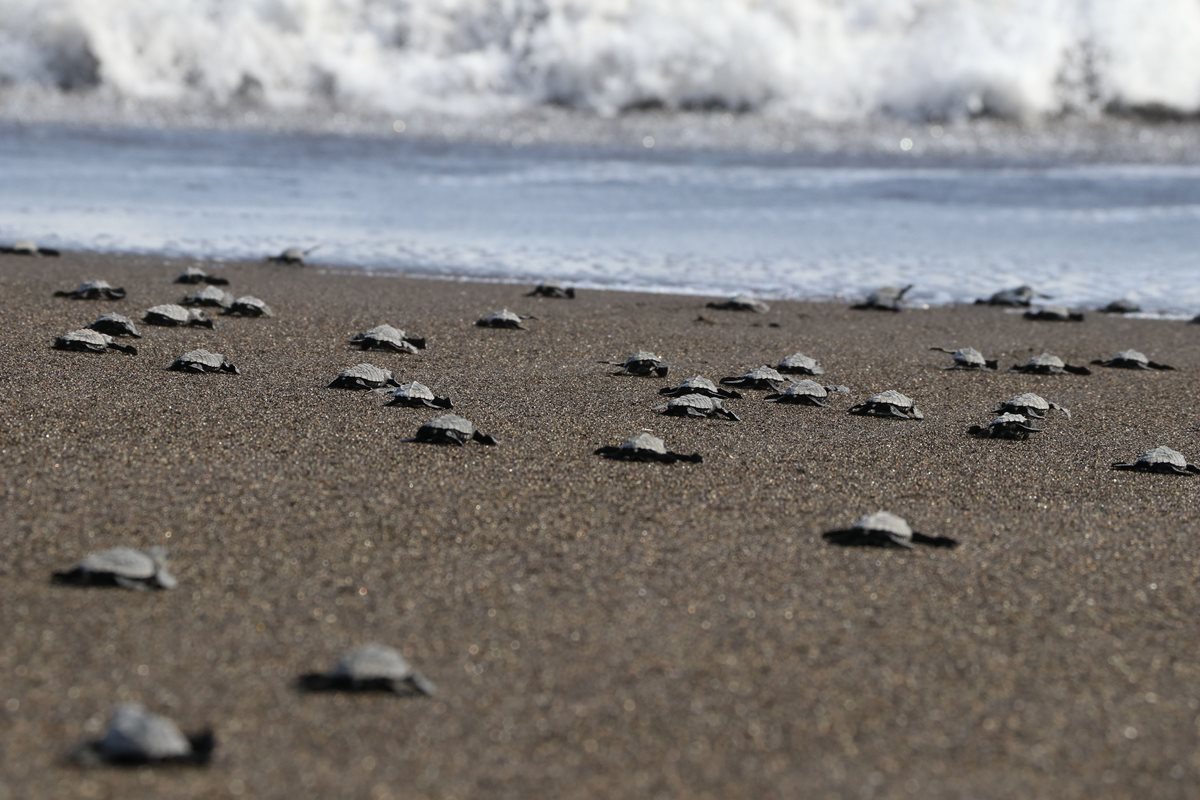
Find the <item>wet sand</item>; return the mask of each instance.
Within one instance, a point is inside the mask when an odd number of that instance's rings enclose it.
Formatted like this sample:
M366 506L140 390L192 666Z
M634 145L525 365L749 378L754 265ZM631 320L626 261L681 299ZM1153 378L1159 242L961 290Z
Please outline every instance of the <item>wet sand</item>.
M277 311L274 319L218 319L215 331L143 328L138 357L52 352L51 339L110 310L132 315L186 293L171 282L183 264L155 258L69 255L61 259L0 259L0 458L3 480L0 628L0 798L49 797L1191 797L1200 778L1200 493L1200 480L1114 472L1107 467L1160 443L1200 460L1200 325L1089 316L1084 324L1035 323L994 308L956 307L897 314L855 312L838 305L778 302L763 316L705 310L701 298L582 291L577 301L523 299L521 287L366 276L260 265L229 265L232 292L259 295ZM756 391L731 404L742 423L659 417L659 387L697 372L718 379L799 350L814 356L852 393L824 409L771 406ZM128 699L173 716L185 728L216 727L216 761L203 770L78 770L62 763L72 745L100 731L113 705ZM501 446L441 448L404 442L433 411L384 408L380 396L324 388L340 368L367 360L446 395ZM367 640L397 645L441 690L434 699L298 695L292 681ZM123 544L169 546L179 589L157 594L53 587L47 578L91 550ZM1180 369L1170 374L1101 370L1089 377L953 373L929 346L975 346L1006 365L1047 349L1078 363L1132 346ZM920 531L959 538L957 550L889 551L830 547L819 534L881 507L903 514ZM1072 409L1028 442L979 441L965 435L999 400L1028 389ZM702 465L615 464L590 454L647 427ZM385 321L429 337L422 355L360 354L345 345L349 335ZM890 387L916 398L924 422L896 422L846 415L850 404ZM643 347L663 354L673 367L667 380L613 377L603 364ZM226 353L241 376L167 373L172 358L198 346ZM98 276L130 290L123 302L57 301L50 293ZM501 306L536 315L525 332L475 329L474 318Z

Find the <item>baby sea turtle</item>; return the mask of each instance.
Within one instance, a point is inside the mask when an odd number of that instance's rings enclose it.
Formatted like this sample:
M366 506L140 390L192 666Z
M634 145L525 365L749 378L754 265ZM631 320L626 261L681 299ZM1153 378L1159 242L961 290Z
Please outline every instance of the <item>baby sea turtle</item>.
M152 547L142 550L123 547L117 547L90 554L69 570L53 573L54 583L82 586L105 586L141 590L174 588L177 582L166 566L166 549L159 547Z
M174 283L189 285L205 284L217 286L224 286L230 284L227 278L211 275L197 267L188 267L175 279Z
M233 301L229 293L215 286L205 286L205 287L184 297L180 304L186 306L215 307L226 308L230 307Z
M846 546L896 547L910 549L916 544L938 547L953 548L959 543L950 537L930 536L913 531L908 522L897 515L886 511L880 511L860 517L849 528L827 532L822 536L831 543Z
M174 371L197 373L204 373L225 372L237 375L241 372L223 354L215 353L202 349L185 352L171 364L167 369Z
M975 304L1009 307L1029 307L1035 298L1049 299L1048 296L1035 292L1031 286L1023 285L1017 287L1002 290L995 293L988 298L976 299Z
M399 383L394 378L392 372L368 363L361 363L342 370L334 380L330 383L328 388L355 390L368 390L377 389L387 386L399 387Z
M1133 300L1125 298L1121 298L1110 302L1104 306L1098 309L1099 313L1122 314L1138 313L1142 311L1141 306Z
M522 321L533 318L526 315L519 315L507 309L491 312L475 322L476 327L507 329L524 329Z
M224 315L246 317L273 317L273 311L259 298L247 295L236 298L222 313Z
M143 321L150 325L170 327L181 327L179 326L213 328L213 321L198 309L188 309L176 304L165 304L153 307L147 310L143 317Z
M902 310L902 302L905 294L912 289L914 285L910 284L902 287L885 286L872 291L863 302L851 306L852 309L863 310L876 310L898 312Z
M543 282L524 296L531 297L540 297L558 299L574 299L576 294L575 288L565 287L556 282Z
M848 391L845 387L840 386L826 387L812 380L804 379L790 384L781 392L766 395L764 399L768 402L798 405L828 406L827 399L830 391L835 391L841 393Z
M1158 446L1141 454L1133 463L1114 463L1111 469L1167 474L1187 475L1194 474L1200 474L1200 467L1190 464L1182 453L1165 446Z
M478 430L472 422L461 416L453 414L446 414L434 418L421 426L412 441L432 444L464 446L471 441L490 446L496 445L497 441L493 437Z
M1018 414L1031 419L1043 419L1049 410L1057 410L1069 419L1071 415L1069 410L1055 403L1050 402L1035 393L1022 393L1007 400L994 410L998 413L1007 413Z
M1161 363L1150 361L1145 354L1135 350L1127 350L1116 353L1112 358L1105 360L1096 359L1090 362L1094 365L1112 368L1167 371L1176 369L1174 367Z
M780 391L787 383L786 379L776 370L764 365L752 369L740 376L723 378L719 381L723 385L730 385L742 388L758 390Z
M798 352L787 356L781 360L777 366L777 371L783 374L797 374L814 376L824 374L824 370L815 359L802 353Z
M1027 440L1031 434L1039 433L1043 430L1035 422L1028 419L1023 415L1012 413L1003 413L989 422L986 426L972 426L968 429L968 433L974 436L982 438L999 438L1017 440Z
M739 294L722 301L712 301L707 303L706 307L718 310L760 313L768 313L769 305L762 301L744 294Z
M298 247L289 247L274 256L269 256L265 260L270 263L274 263L294 265L303 265L307 256L319 248L321 245L315 245L306 249Z
M101 316L87 327L92 330L114 337L125 336L136 338L142 338L140 333L133 322L126 316L114 313L109 313Z
M660 389L659 394L671 397L679 397L691 394L698 394L721 399L739 399L743 396L736 391L721 389L708 379L698 375L689 378L672 387Z
M628 439L617 446L605 446L598 449L593 453L613 460L648 461L667 463L682 461L693 463L701 463L703 459L699 453L688 455L668 451L663 440L648 433L642 432Z
M59 350L82 352L103 353L110 349L126 353L132 355L136 355L138 351L136 347L119 343L112 336L90 329L80 329L57 336L52 347Z
M672 416L707 418L718 418L736 422L741 420L736 414L724 408L722 400L701 394L690 394L671 398L665 406L656 407L655 410L665 415Z
M1039 321L1074 322L1081 322L1085 319L1083 313L1076 311L1064 306L1042 306L1038 308L1026 311L1023 316L1027 319Z
M655 376L661 378L667 375L669 368L657 354L647 351L637 351L629 356L622 362L617 363L621 368L614 375Z
M404 331L387 324L383 324L355 335L350 339L350 345L362 350L383 350L414 354L426 347L426 340L422 337L411 336Z
M345 654L329 672L304 674L299 680L300 687L307 691L385 692L401 695L433 695L437 688L419 672L415 670L396 649L377 644L366 644Z
M105 764L116 766L200 766L208 764L215 748L215 737L209 729L185 735L171 719L150 712L140 705L131 703L117 706L102 738L86 743L74 752L73 760L84 767Z
M890 390L870 396L865 402L849 408L849 413L858 415L917 420L922 420L924 416L912 399L896 390Z
M1091 370L1086 367L1068 365L1059 357L1049 353L1044 353L1032 357L1025 363L1011 366L1009 370L1026 374L1039 374L1044 375L1069 373L1079 375L1091 375Z
M0 254L29 256L38 257L57 257L61 255L59 249L39 247L36 242L29 240L15 241L11 245L5 246L0 246Z
M961 348L953 350L940 347L934 347L930 350L950 354L953 358L954 364L946 369L951 370L996 370L998 361L986 359L981 352L971 347Z
M53 296L82 300L96 300L100 299L111 300L119 300L125 298L126 292L125 288L115 287L103 280L87 280L73 290L69 291L56 291Z
M399 386L391 391L388 406L415 407L425 407L447 409L454 407L449 398L435 396L430 388L418 382L410 382Z

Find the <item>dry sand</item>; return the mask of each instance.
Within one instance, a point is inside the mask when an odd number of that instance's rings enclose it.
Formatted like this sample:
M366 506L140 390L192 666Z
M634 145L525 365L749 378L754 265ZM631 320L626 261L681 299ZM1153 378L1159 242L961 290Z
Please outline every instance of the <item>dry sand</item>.
M185 293L170 282L182 266L159 259L73 255L0 261L0 460L3 476L0 653L0 797L997 797L1194 797L1200 777L1200 479L1111 472L1108 467L1161 442L1200 459L1200 326L1091 316L1085 324L1032 323L998 309L962 307L886 315L825 304L775 303L767 316L705 311L699 298L583 291L576 301L523 299L520 287L379 277L254 265L229 266L233 292L260 295L277 311L274 319L219 319L215 331L144 328L138 357L52 352L51 339L112 309L133 316ZM853 390L827 410L770 406L756 393L734 404L741 424L656 416L661 380L613 377L603 364L642 347L661 352L673 366L668 381L699 372L716 379L803 349ZM124 700L138 700L192 728L214 724L220 745L208 770L75 770L62 757ZM383 407L379 396L324 388L341 367L367 360L428 384L502 444L447 449L403 442L432 412ZM291 682L365 640L395 644L441 688L435 699L298 695ZM55 587L47 577L92 550L121 544L170 546L179 589L161 594ZM1181 369L1167 374L1101 370L1089 377L951 373L928 347L972 345L1008 363L1047 348L1077 363L1133 346ZM959 537L958 550L886 551L829 547L819 535L880 507L903 514L921 531ZM1074 410L1027 443L979 441L964 435L999 399L1031 389ZM697 466L613 463L590 454L645 427L706 461ZM345 345L350 334L386 320L430 338L420 356L357 353ZM845 414L852 401L891 387L917 398L925 422L890 422ZM227 354L244 374L191 376L164 371L174 356L200 345ZM129 288L122 303L54 300L51 292L97 276ZM477 330L470 322L502 305L537 316L525 332Z

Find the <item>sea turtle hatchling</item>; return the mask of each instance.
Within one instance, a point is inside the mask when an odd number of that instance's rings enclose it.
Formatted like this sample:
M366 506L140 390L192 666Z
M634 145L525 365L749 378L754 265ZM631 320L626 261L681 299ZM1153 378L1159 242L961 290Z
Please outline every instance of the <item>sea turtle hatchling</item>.
M781 391L788 381L775 369L763 365L752 369L740 376L722 378L719 383L736 387L755 390Z
M527 319L532 319L527 315L520 315L507 309L491 312L479 319L474 323L476 327L503 329L524 329L522 322Z
M701 463L703 459L698 453L688 455L668 451L663 440L644 431L615 446L606 446L598 448L593 453L609 459L616 460L674 463L678 461L694 463Z
M1010 413L1003 413L992 420L985 426L971 426L968 430L968 434L981 438L998 438L1016 440L1027 440L1031 434L1041 433L1042 429L1035 421L1031 420L1020 414Z
M570 287L566 287L556 282L551 282L547 281L539 284L524 296L529 297L539 297L557 299L574 299L576 294L576 290Z
M201 349L186 352L175 360L167 370L194 373L207 373L224 372L236 375L241 373L223 354L212 352Z
M213 321L198 309L190 309L174 304L165 304L152 307L144 313L143 320L146 324L167 327L196 327L213 328Z
M1114 463L1111 469L1166 474L1186 475L1200 474L1200 467L1189 463L1183 454L1173 449L1163 446L1159 446L1142 453L1133 463Z
M814 376L824 374L825 371L815 359L803 353L797 352L782 358L775 369L782 374L794 374Z
M138 351L135 346L122 344L118 342L110 335L91 329L79 329L56 337L52 348L59 350L80 352L103 353L110 349L132 355L136 355Z
M1126 350L1117 353L1112 358L1105 360L1101 359L1093 360L1091 364L1111 368L1168 371L1175 370L1172 366L1148 360L1147 356L1139 351L1133 350Z
M1121 298L1110 302L1097 310L1101 313L1116 314L1125 314L1138 313L1142 311L1141 306L1133 300L1126 298Z
M993 294L988 298L976 299L975 304L1008 307L1029 307L1035 298L1050 299L1047 295L1037 293L1030 285L1022 285L1017 287L1001 290Z
M246 317L273 317L273 311L259 298L247 295L236 298L222 313L224 315Z
M310 673L301 676L298 683L302 689L313 692L336 691L361 692L380 692L401 695L433 695L437 689L426 677L412 667L398 650L379 644L368 644L354 649L343 655L330 672Z
M193 734L184 734L171 719L148 711L141 705L131 703L118 706L114 711L104 735L99 739L84 744L73 753L73 760L84 767L105 764L116 766L201 766L210 762L215 746L215 738L212 731L207 729Z
M119 300L126 297L126 289L119 287L114 287L106 281L100 280L86 280L74 289L69 291L56 291L53 296L81 300Z
M670 397L679 397L691 394L698 394L721 399L739 399L743 396L738 392L731 390L721 389L710 380L702 376L697 375L689 378L672 387L667 387L659 390L659 394Z
M141 335L132 320L122 314L108 313L103 315L86 327L90 329L114 337L127 336L141 339Z
M932 347L931 350L950 354L953 359L953 365L945 369L950 370L996 370L998 361L991 359L986 359L980 351L970 347L960 348L952 350L947 348L937 347Z
M272 263L294 265L303 265L307 256L319 248L319 244L306 249L299 247L288 247L276 255L267 257L265 261Z
M229 293L215 286L205 286L204 288L186 295L180 303L185 306L210 307L228 308L232 305L233 299Z
M392 390L389 395L391 399L385 405L389 406L410 407L424 407L444 409L452 408L453 404L449 398L435 396L430 388L420 382L410 382L399 386Z
M862 403L851 407L847 412L856 415L915 420L920 420L924 419L922 412L917 408L913 400L896 390L889 390L884 392L875 394Z
M219 286L224 286L229 284L228 279L219 276L211 275L202 269L197 267L188 267L173 281L177 284L193 285L204 284Z
M1004 414L1009 413L1022 415L1030 419L1043 419L1049 410L1057 410L1069 419L1071 415L1069 410L1055 403L1047 401L1039 395L1032 393L1021 393L1001 403L995 410L996 413Z
M411 441L431 444L464 446L472 441L484 445L493 446L498 443L493 437L478 430L470 420L455 414L445 414L434 418L421 426Z
M175 588L177 581L166 567L166 549L159 547L151 547L144 549L119 547L91 553L71 569L53 573L54 583L82 586L105 586L141 590Z
M916 544L953 549L959 543L950 537L932 536L913 531L909 523L898 515L885 511L880 511L859 517L849 528L830 531L823 534L823 538L830 543L846 546L866 546L910 549Z
M1023 316L1027 319L1038 321L1069 322L1083 322L1084 314L1064 306L1042 306L1038 308L1026 311Z
M902 287L885 286L877 289L868 294L864 301L851 306L852 309L861 310L874 310L898 312L902 310L903 297L914 287L910 284Z
M725 300L707 302L706 307L718 310L759 313L768 313L769 305L762 301L744 294L739 294Z
M790 384L780 392L769 394L763 399L768 402L795 405L806 405L828 407L827 399L830 392L845 393L849 390L843 386L824 386L810 379L804 379Z
M1009 371L1027 374L1037 374L1041 375L1062 374L1066 373L1080 375L1091 375L1091 370L1086 367L1068 365L1058 356L1048 353L1044 353L1034 356L1022 364L1012 366Z
M664 362L661 356L648 351L637 351L629 356L622 362L614 362L615 365L622 367L613 375L626 375L650 377L655 376L661 378L668 374L669 368Z
M359 364L343 369L328 386L328 388L356 390L370 390L377 389L387 386L399 387L399 383L395 379L391 371L368 363Z
M357 334L350 339L350 345L364 351L371 350L383 350L395 352L414 354L426 347L426 338L413 336L404 331L387 324L383 324Z
M666 405L656 407L655 411L670 416L705 418L717 418L735 422L741 420L735 413L724 408L722 400L701 394L689 394L671 398Z
M39 257L59 257L61 253L59 249L40 247L35 241L29 240L20 240L6 246L0 246L0 254Z

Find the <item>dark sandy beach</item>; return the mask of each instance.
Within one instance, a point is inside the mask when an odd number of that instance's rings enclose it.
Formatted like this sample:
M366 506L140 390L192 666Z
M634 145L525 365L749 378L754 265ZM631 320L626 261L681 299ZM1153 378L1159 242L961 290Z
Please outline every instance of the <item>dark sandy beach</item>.
M1162 443L1200 460L1200 325L1091 316L1082 324L1033 323L995 308L953 307L897 314L855 312L838 305L778 302L763 316L704 310L702 298L583 291L574 302L522 298L523 287L404 279L256 265L229 265L232 292L259 295L276 310L274 319L218 319L215 331L144 328L137 357L52 352L52 338L111 310L139 318L146 307L180 299L179 261L71 254L61 259L0 259L0 457L4 497L0 512L0 797L727 798L874 797L1194 797L1200 780L1200 479L1111 472L1108 466ZM659 387L698 372L716 380L800 350L821 359L828 381L852 388L828 409L771 406L758 391L730 404L742 423L659 417ZM214 725L219 744L213 765L200 770L80 770L63 764L70 747L100 731L113 705L136 699L191 728ZM433 411L384 408L380 396L324 388L343 366L369 361L454 398L457 410L501 441L498 447L441 448L404 442ZM441 690L433 699L301 695L292 688L297 674L329 666L346 647L371 640L398 646ZM51 586L48 577L96 548L166 544L180 588L159 594ZM1091 377L953 373L929 346L974 346L1006 365L1047 349L1077 364L1130 347L1180 368L1169 374L1098 369ZM833 548L819 535L880 507L902 514L920 531L959 538L955 551ZM964 434L1000 400L1028 389L1072 409L1028 442L979 441ZM702 465L617 464L591 455L647 427ZM385 321L429 338L429 349L416 356L351 351L348 336ZM924 422L893 422L845 414L851 403L893 387L917 399ZM198 346L226 353L242 375L185 375L164 371L175 356ZM661 353L673 367L667 380L610 376L604 364L643 347ZM96 276L129 289L123 302L60 301L50 294ZM474 318L500 306L536 315L525 332L475 329Z

